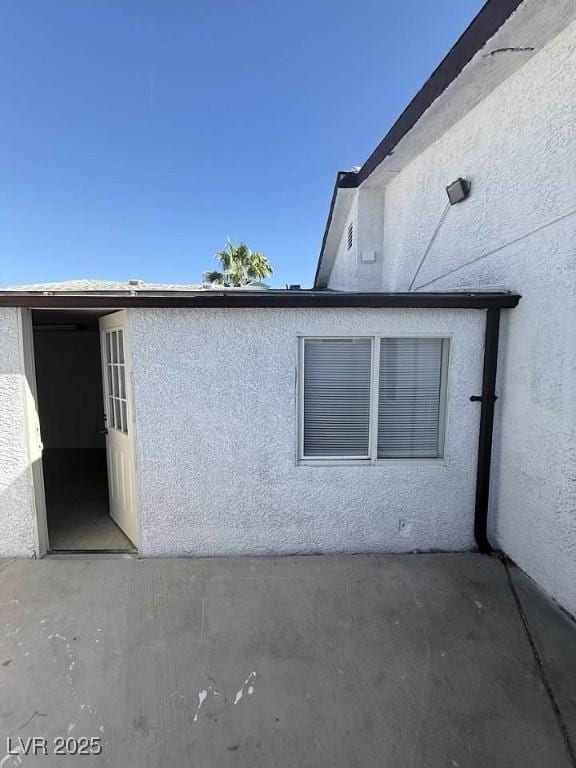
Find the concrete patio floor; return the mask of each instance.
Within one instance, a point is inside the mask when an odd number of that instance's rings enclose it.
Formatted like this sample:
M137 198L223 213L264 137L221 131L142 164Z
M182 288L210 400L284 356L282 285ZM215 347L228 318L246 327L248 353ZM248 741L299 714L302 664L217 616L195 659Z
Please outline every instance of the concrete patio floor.
M439 555L141 560L126 558L86 557L0 562L0 765L149 767L344 768L487 768L574 768L565 735L576 741L576 626L517 569L511 571L535 647L561 715L555 714L502 562L493 557L466 555ZM54 756L57 737L101 737L102 756ZM49 755L6 757L8 735L13 746L19 737L45 736Z

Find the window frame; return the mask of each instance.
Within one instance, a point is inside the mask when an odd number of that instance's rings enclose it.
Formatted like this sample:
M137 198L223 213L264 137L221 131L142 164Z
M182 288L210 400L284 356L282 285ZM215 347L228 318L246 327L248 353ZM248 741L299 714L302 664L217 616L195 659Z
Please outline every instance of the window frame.
M113 429L120 434L128 436L130 432L129 423L128 386L127 379L128 375L126 360L127 355L124 329L121 325L103 330L103 361L105 385L104 390L106 425L107 430ZM118 407L119 420L116 418L117 414L116 407Z
M355 466L419 464L446 466L445 454L448 410L448 383L450 372L453 339L450 334L440 333L377 333L344 335L325 333L327 334L298 335L298 353L296 375L296 397L298 435L297 440L297 464L304 466L339 466L346 465ZM304 350L306 340L338 340L369 339L371 343L371 365L368 455L364 457L335 456L315 457L304 456ZM433 338L442 340L442 348L438 437L438 456L434 457L394 458L377 456L378 440L379 365L380 361L380 340L398 338Z

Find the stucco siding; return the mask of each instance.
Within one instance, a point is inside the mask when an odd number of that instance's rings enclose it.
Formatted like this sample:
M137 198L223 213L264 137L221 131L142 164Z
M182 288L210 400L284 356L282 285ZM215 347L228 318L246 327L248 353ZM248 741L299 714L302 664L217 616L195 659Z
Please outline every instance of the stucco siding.
M328 287L334 290L359 290L358 282L357 244L358 236L357 213L358 206L357 194L356 194L348 217L342 233L331 272ZM352 221L354 228L354 241L352 249L348 249L347 231L348 227Z
M14 308L0 308L0 335L1 343L0 366L0 557L31 557L35 550L35 526L31 475L26 441L25 398L25 379L18 310Z
M331 269L327 287L333 290L375 291L388 289L384 278L389 273L385 266L386 253L384 249L383 237L385 199L385 190L377 187L357 189L336 253L334 263ZM352 223L354 235L352 248L348 248L348 227Z
M478 391L481 377L484 312L454 310L182 310L129 310L129 322L134 370L138 487L143 555L188 554L202 555L334 552L399 552L417 549L464 550L471 547L479 408L467 398ZM372 334L433 334L452 336L447 407L446 463L398 461L366 466L298 466L296 376L299 335L367 335Z
M468 287L510 285L510 279L538 258L535 267L541 277L546 269L552 267L560 284L566 277L561 248L574 230L574 219L554 221L576 209L572 184L576 158L576 103L573 97L573 84L576 65L576 23L571 25L415 160L387 186L386 193L385 242L394 256L391 284L393 290L406 290L447 203L444 187L460 175L472 181L472 195L465 203L451 207L415 284L415 289L438 290ZM461 266L475 259L479 260L465 270ZM460 271L441 277L455 269Z
M460 175L472 181L472 192L468 201L450 208L414 287L426 291L437 290L507 288L523 295L518 309L504 314L502 337L493 470L491 532L495 546L499 546L570 611L576 613L576 397L576 202L573 179L576 166L576 102L574 98L574 73L576 69L576 24L572 24L387 184L384 220L384 248L387 255L385 281L391 290L406 291L446 206L445 186Z

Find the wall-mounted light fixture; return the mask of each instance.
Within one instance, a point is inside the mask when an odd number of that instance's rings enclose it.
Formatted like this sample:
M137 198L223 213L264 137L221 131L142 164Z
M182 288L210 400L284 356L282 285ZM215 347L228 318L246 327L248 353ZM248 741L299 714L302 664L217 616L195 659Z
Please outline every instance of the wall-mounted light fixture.
M446 191L449 199L450 205L454 205L464 200L469 196L471 188L471 182L463 178L459 178L446 187Z

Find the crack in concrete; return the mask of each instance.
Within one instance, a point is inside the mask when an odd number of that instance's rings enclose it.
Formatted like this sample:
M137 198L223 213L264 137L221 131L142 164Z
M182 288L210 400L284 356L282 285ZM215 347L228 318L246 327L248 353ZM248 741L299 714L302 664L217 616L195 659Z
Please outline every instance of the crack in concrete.
M37 710L35 710L32 714L23 724L18 727L18 731L26 727L36 716L41 717L47 717L47 713L42 713Z
M6 562L2 563L0 563L0 573L7 569L8 567L14 563L14 559L10 559Z

